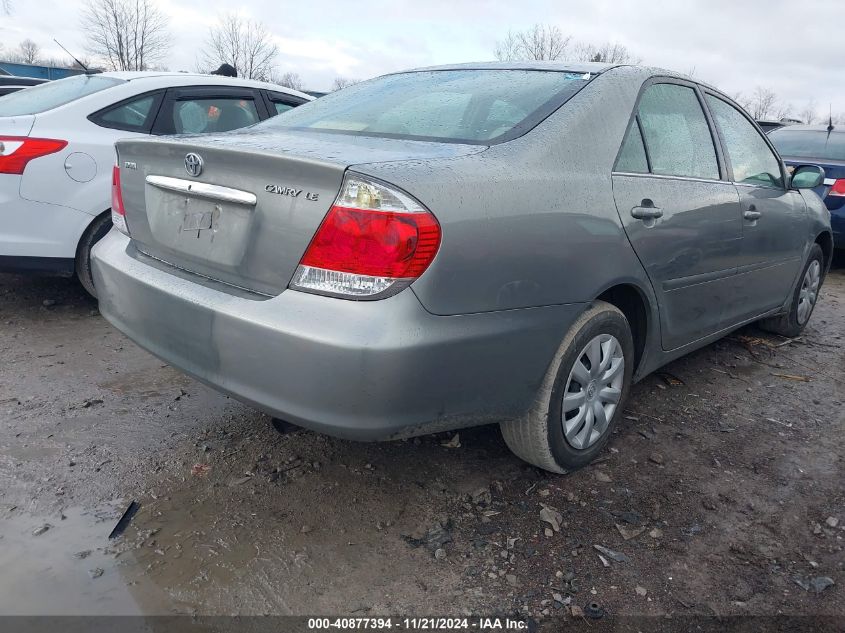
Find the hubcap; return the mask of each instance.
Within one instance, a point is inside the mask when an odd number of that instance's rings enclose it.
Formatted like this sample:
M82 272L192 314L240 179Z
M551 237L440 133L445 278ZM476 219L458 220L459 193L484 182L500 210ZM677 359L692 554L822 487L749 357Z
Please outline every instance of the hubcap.
M797 311L797 317L798 323L802 325L807 322L817 298L821 277L821 265L818 260L814 260L810 265L805 273L799 293L799 297Z
M598 441L607 430L620 400L624 378L625 360L621 345L613 335L603 334L593 338L580 353L576 360L568 378L563 396L562 421L564 436L569 444L576 449L587 449Z

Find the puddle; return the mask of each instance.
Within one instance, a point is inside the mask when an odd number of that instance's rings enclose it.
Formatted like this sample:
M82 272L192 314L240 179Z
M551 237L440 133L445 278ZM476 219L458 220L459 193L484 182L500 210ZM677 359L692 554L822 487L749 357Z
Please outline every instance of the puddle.
M107 538L120 513L119 508L107 506L95 511L71 508L50 516L35 516L23 513L0 517L0 612L4 615L135 615L153 612L169 612L159 592L125 573L124 568L135 565L131 552L119 553Z

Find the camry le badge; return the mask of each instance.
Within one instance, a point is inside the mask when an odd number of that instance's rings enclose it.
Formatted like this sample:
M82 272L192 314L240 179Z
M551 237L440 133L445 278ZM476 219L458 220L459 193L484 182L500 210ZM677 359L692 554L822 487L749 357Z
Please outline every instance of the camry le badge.
M273 184L267 184L264 189L269 193L297 198L303 193L302 189ZM319 201L319 193L309 192L305 191L305 198L310 201Z
M190 176L197 177L202 173L204 164L203 160L197 153L189 153L185 156L184 163L186 171Z

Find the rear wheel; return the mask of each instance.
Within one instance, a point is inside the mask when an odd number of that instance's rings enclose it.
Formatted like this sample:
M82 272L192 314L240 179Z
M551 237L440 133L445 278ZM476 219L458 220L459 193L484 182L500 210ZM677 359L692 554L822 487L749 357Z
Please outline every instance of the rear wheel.
M763 329L790 338L797 336L801 333L809 320L817 301L824 278L824 257L821 247L814 243L802 272L801 279L793 295L788 312L782 315L762 320L758 325Z
M585 466L603 449L622 410L629 391L633 369L634 349L630 327L623 313L614 306L598 300L571 327L558 350L540 389L535 403L528 415L520 419L501 423L502 434L510 449L523 460L549 471L562 473Z
M97 217L86 230L81 239L78 246L75 261L75 269L76 275L82 286L92 297L96 298L97 296L91 269L91 250L95 244L107 234L112 226L110 211Z

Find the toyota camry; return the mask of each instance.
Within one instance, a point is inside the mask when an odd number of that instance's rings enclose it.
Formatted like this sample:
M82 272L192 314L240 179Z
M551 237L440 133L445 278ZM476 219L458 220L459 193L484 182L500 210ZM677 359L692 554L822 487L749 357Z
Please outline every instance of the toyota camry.
M553 63L489 63L446 66L391 74L352 86L240 132L205 136L118 141L111 211L115 228L93 251L94 282L104 317L140 345L188 374L278 418L328 434L362 440L389 439L497 422L508 445L521 459L559 473L584 465L601 451L622 414L631 384L662 365L752 321L785 336L796 336L809 321L833 253L830 214L813 189L825 180L822 168L798 164L790 174L769 140L741 107L713 87L667 71L630 66Z

